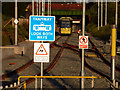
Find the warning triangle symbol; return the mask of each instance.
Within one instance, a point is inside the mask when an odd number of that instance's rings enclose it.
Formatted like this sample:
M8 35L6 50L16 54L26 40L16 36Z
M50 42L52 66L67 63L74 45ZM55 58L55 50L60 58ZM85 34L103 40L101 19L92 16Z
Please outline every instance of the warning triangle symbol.
M46 50L43 45L42 43L35 54L38 55L48 55L47 51Z

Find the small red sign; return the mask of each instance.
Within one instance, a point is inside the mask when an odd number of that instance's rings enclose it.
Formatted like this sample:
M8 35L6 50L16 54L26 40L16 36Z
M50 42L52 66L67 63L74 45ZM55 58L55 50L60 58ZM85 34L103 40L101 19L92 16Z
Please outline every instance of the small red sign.
M84 49L82 48L87 49L88 49L88 36L79 36L79 49Z

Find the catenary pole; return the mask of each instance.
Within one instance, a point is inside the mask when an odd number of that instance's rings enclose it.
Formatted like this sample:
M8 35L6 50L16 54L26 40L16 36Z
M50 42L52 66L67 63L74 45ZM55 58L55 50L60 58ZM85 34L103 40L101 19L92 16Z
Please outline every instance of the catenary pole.
M50 1L50 17L51 15L51 0Z
M39 0L39 15L41 15L41 0Z
M117 27L117 25L118 21L117 23L118 15L118 2L117 1L119 0L116 0L116 10L115 21L116 29Z
M34 0L32 0L32 15L34 15Z
M99 0L98 1L98 31L99 29L99 18L100 14L99 16L100 12L100 7Z
M107 0L106 0L105 7L105 26L107 26Z
M36 2L36 13L38 16L38 0Z
M48 17L49 15L49 7L50 9L49 4L49 0L48 1Z
M82 33L84 37L85 34L85 0L83 0L83 12L82 25ZM81 72L81 76L84 76L85 74L84 59L84 49L82 49L82 65L81 70L82 68ZM82 78L81 81L81 87L83 90L84 86L84 78Z
M103 1L101 0L101 28L103 25Z
M15 45L17 45L17 23L15 23ZM17 20L17 0L15 0L15 20Z
M44 1L46 0L43 0L43 6L44 16L45 14L45 2Z
M43 1L45 0L42 0L42 16L44 16L44 4Z

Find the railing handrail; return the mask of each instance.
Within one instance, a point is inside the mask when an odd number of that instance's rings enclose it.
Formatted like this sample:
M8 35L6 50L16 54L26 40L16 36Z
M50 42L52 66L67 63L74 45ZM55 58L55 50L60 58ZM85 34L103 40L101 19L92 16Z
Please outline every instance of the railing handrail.
M19 82L20 80L20 78L102 78L102 76L19 76L18 79Z

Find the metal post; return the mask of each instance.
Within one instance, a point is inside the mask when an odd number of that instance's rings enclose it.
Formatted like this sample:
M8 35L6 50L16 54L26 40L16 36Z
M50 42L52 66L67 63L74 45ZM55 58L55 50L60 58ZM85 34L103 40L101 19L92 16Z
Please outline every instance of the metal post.
M117 24L118 12L118 2L117 1L119 0L116 0L116 13L115 17L116 15L115 20L116 18L115 23L117 29Z
M116 82L116 88L119 88L118 82Z
M38 16L38 0L36 2L36 10Z
M41 15L41 0L39 0L39 15Z
M43 76L43 62L41 62L41 76ZM41 77L41 90L42 90L43 86L43 79Z
M24 90L26 90L26 82L24 82Z
M85 0L83 0L83 13L82 26L82 33L84 37L85 34ZM82 49L82 63L81 67L82 65L81 69L82 68L81 72L81 76L84 76L85 72L84 61L84 49ZM81 81L81 87L83 90L84 86L84 78L82 78Z
M51 15L51 0L50 1L50 17Z
M94 88L94 78L92 78L92 88Z
M107 0L106 0L105 7L105 26L107 26Z
M37 90L37 78L35 78L35 89ZM36 76L37 76L37 75L36 74Z
M45 14L45 0L44 1L44 16Z
M101 0L101 28L103 25L103 1Z
M17 23L15 23L15 45L17 45ZM15 0L15 20L17 20L17 0Z
M44 4L43 1L45 0L42 0L42 16L44 16Z
M112 44L111 49L112 63L112 76L113 84L115 87L115 66L116 52L116 30L115 25L113 25L112 32Z
M34 0L32 0L32 15L34 15Z
M100 10L99 0L98 1L98 31L99 29L99 15L100 17L99 13L100 15L99 8Z
M49 4L49 0L48 1L48 17L49 15L49 7L50 9Z
M44 0L42 0L42 16L44 16L44 9L45 11L44 6ZM43 76L43 62L41 62L41 76ZM41 90L42 90L43 86L43 79L41 77ZM42 42L43 44L43 41Z

